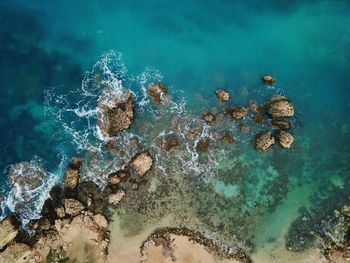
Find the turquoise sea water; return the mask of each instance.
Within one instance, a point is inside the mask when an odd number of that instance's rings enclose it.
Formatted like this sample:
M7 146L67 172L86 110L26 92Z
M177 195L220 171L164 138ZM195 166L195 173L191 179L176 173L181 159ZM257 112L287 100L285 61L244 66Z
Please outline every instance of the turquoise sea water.
M350 155L350 94L349 90L350 76L350 3L345 1L178 1L87 1L83 4L71 1L2 1L0 5L0 170L0 188L4 196L3 215L12 211L10 203L17 200L6 175L12 163L32 160L48 172L45 187L62 181L62 172L72 154L83 153L90 147L85 142L96 140L87 120L67 109L79 109L78 113L86 112L96 97L85 98L81 89L84 72L91 71L94 64L107 56L111 67L124 84L136 92L148 81L162 79L178 101L185 100L187 112L195 116L214 107L221 107L214 95L214 89L225 86L232 94L230 105L242 105L253 99L262 102L275 93L287 94L294 104L296 110L294 135L296 140L291 150L287 151L277 148L265 154L255 153L250 136L241 136L234 150L227 150L218 162L217 175L213 178L201 175L217 194L224 200L233 201L240 196L241 205L236 209L258 214L250 223L260 226L249 240L254 246L261 246L278 238L285 227L298 226L298 216L311 212L315 230L320 220L346 201L349 187ZM267 72L277 78L276 87L269 89L261 84L260 77ZM36 216L36 204L28 216ZM298 247L292 239L287 237L291 246ZM295 229L291 228L285 232L293 234ZM242 167L237 168L238 161Z

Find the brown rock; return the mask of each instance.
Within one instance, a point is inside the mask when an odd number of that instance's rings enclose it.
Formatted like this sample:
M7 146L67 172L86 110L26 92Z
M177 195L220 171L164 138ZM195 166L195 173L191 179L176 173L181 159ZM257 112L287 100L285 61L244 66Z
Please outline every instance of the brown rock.
M276 134L276 138L279 144L284 148L285 148L289 149L294 141L294 137L290 134L282 130L278 130Z
M135 155L129 163L129 167L133 170L140 176L144 176L147 172L151 170L153 165L153 159L148 151L144 151Z
M121 131L125 129L129 128L134 118L133 105L133 96L130 92L126 94L124 99L117 99L113 102L113 106L109 106L101 103L99 103L99 106L102 110L98 117L98 125L104 135L115 136Z
M286 120L280 119L272 119L270 122L272 126L274 126L282 130L289 130L291 127L290 123Z
M195 148L197 152L201 153L202 152L206 152L208 149L210 145L210 141L209 138L205 137L205 138L200 139L196 144Z
M267 110L270 115L275 118L277 118L290 117L294 115L294 109L293 105L287 97L281 96L275 96L271 98L267 104Z
M77 185L79 181L80 177L80 173L78 169L73 169L69 168L69 169L65 171L64 176L64 183L65 187L70 188L75 188Z
M122 181L124 177L128 176L127 175L127 172L124 170L119 170L119 171L112 173L108 175L108 183L112 185L116 185Z
M234 144L236 142L229 133L225 132L223 136L223 141L228 144Z
M104 215L100 214L97 214L93 216L93 218L97 225L102 228L107 228L108 226L108 222Z
M256 101L252 100L251 99L249 103L250 107L250 110L255 113L258 113L259 112L259 108L260 108L257 103Z
M242 119L247 116L248 112L248 108L246 107L237 107L235 108L226 108L224 109L224 113L230 115L233 119L238 120L238 119Z
M240 127L240 131L245 134L248 134L250 132L250 128L248 124L241 124Z
M180 142L179 138L175 135L169 135L161 141L160 146L165 150L167 154L169 154L173 151L179 148L180 146Z
M226 101L230 100L230 94L225 90L223 89L219 89L215 91L215 93L217 97L220 101Z
M58 217L61 218L65 217L65 210L63 206L56 208L55 210Z
M212 113L208 112L204 112L202 115L202 118L207 122L205 123L210 124L214 122L215 121L215 117Z
M168 91L165 87L161 82L156 83L158 84L151 83L149 86L147 93L152 99L154 103L158 105L164 104L168 101L167 94L168 96Z
M271 85L275 84L276 80L271 76L269 75L265 75L263 76L262 77L262 81L266 84Z
M78 170L80 167L83 161L83 158L78 156L74 156L71 160L69 164L69 168Z
M270 131L266 132L261 132L256 135L255 140L255 147L257 151L263 152L267 151L269 148L275 144L275 140Z
M65 199L64 201L65 213L72 216L75 216L79 214L85 208L83 204L78 201L74 199Z
M17 221L14 216L7 216L9 217L5 217L1 222L0 220L0 250L2 249L13 240L16 238L19 232L18 225Z
M125 191L121 189L120 189L115 193L113 193L108 196L108 202L111 204L117 204L122 200L125 195Z

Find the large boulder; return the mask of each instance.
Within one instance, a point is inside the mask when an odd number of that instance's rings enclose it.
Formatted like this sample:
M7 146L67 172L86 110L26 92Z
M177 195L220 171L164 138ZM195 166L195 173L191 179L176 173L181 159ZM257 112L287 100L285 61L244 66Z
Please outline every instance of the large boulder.
M236 140L227 132L225 132L223 136L223 141L228 144L235 144L236 142Z
M202 115L202 117L206 122L208 124L212 124L215 120L216 119L214 115L212 113L208 112L204 112Z
M108 201L110 204L114 204L114 205L119 203L123 198L125 195L125 191L123 189L119 189L116 193L112 193L108 195Z
M108 175L108 183L111 185L116 185L120 183L123 179L124 178L127 176L127 171L123 170L118 170L120 171L114 172Z
M262 80L265 84L270 85L274 85L276 81L272 76L268 75L264 75L263 77L262 75Z
M255 147L257 151L263 152L267 151L269 148L275 144L275 139L270 131L265 131L267 132L261 132L256 135L255 140Z
M292 117L294 114L294 109L293 105L289 99L287 97L283 96L274 96L269 100L267 104L267 108L268 114L275 118Z
M101 131L105 135L112 136L116 136L119 132L125 129L129 128L134 118L134 113L133 96L131 92L128 92L122 99L116 98L111 103L109 100L108 105L102 98L99 103L99 107L101 110L98 117L98 125Z
M66 170L64 174L64 183L65 187L70 188L75 188L77 185L79 181L80 177L80 173L78 169L72 169L70 168Z
M276 138L281 147L288 149L290 148L294 141L294 137L290 134L282 130L278 130L276 134Z
M180 141L177 135L170 135L160 141L160 146L164 149L167 154L169 154L180 147Z
M277 119L273 118L275 119L271 119L270 124L271 122L271 125L278 128L283 130L287 130L291 129L291 125L290 124L287 120L281 119Z
M210 147L210 142L209 138L205 137L206 138L202 138L197 142L195 147L196 151L200 153L208 151L209 145Z
M148 151L144 151L142 152L137 154L133 157L129 163L129 168L134 171L140 176L144 176L147 172L151 170L153 165L153 159L151 155Z
M249 110L248 107L238 107L234 108L226 108L224 109L224 113L230 115L231 117L232 118L236 120L242 119L247 116Z
M19 232L18 226L18 222L14 216L9 216L5 218L0 222L0 250L1 250L8 244L17 237L17 236Z
M74 199L65 199L64 201L65 213L69 215L74 216L78 215L81 211L85 209L84 205L78 201Z
M217 95L218 100L222 101L226 101L230 100L230 95L226 90L222 89L219 89L215 91L216 97Z
M160 82L156 83L158 84L151 83L148 88L147 93L152 99L153 102L158 105L165 104L167 101L168 103L168 91L164 85Z

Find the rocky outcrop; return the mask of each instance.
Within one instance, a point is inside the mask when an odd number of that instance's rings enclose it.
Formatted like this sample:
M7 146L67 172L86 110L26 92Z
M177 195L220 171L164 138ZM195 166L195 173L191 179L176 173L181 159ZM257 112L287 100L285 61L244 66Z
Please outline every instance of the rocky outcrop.
M135 155L129 163L129 168L135 172L140 176L143 176L152 169L153 163L153 159L151 155L148 151L144 151Z
M64 202L65 213L71 216L75 216L78 215L81 211L85 209L84 205L80 202L74 199L65 199Z
M238 107L234 108L226 108L224 109L224 113L229 115L232 118L236 120L242 119L246 117L248 113L249 109L246 107Z
M226 101L230 100L230 96L229 92L225 91L227 90L221 89L219 89L215 91L215 93L219 101Z
M112 193L108 196L108 200L109 204L114 204L114 205L119 203L123 198L125 195L125 191L121 189L119 189L116 193Z
M294 137L290 134L282 130L278 130L280 131L277 131L276 136L277 141L281 147L288 149L290 148L294 141Z
M278 128L283 130L287 130L291 129L291 125L290 124L287 120L281 119L271 119L270 124L271 122L271 125Z
M202 138L197 142L195 147L196 151L200 153L208 151L209 145L210 147L210 142L209 138L205 137L206 138Z
M256 135L255 140L255 149L261 152L265 152L266 151L272 146L275 144L275 140L270 131L266 131L268 132L261 132Z
M9 216L0 221L0 251L7 245L16 238L19 232L18 223L15 217L13 216Z
M215 121L215 117L212 113L208 112L204 112L202 115L202 117L206 122L207 124L211 124Z
M108 175L108 183L111 185L116 185L120 183L123 179L124 178L127 176L127 171L123 170L119 170L119 171L112 173Z
M264 75L263 77L262 75L262 80L265 84L270 85L274 85L276 81L272 76L268 75Z
M109 101L107 105L103 100L99 103L99 107L101 111L98 117L98 125L101 131L105 135L112 136L116 136L119 132L125 129L129 128L134 118L133 105L133 95L129 92L121 99L115 98L113 102Z
M233 144L237 141L236 140L232 138L232 137L229 133L225 132L223 136L223 141L228 144Z
M175 150L180 148L180 141L177 135L170 135L165 138L161 140L160 145L165 151L168 155L169 154Z
M147 93L152 99L153 102L157 105L166 104L164 103L168 102L168 91L163 84L164 83L158 82L157 84L151 83L148 88Z
M283 96L274 96L268 101L267 106L266 104L268 114L275 118L292 117L294 114L294 109L293 105L289 99L287 97Z

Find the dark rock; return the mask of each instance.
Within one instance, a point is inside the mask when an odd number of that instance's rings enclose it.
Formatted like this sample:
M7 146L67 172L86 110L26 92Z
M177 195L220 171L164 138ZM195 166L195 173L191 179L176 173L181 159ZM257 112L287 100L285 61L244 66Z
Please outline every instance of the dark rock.
M226 108L224 109L224 113L230 115L233 119L237 120L242 119L247 116L248 112L248 108L246 107L238 107L234 108Z
M71 160L69 164L69 168L78 170L79 168L80 170L80 167L83 161L83 158L78 156L74 156Z
M272 76L268 75L264 75L263 77L262 75L262 81L266 84L270 85L274 85L276 81Z
M270 131L266 132L261 132L256 135L255 140L255 147L257 151L263 152L267 151L269 148L275 144L275 140Z
M196 144L195 148L198 153L199 151L199 153L208 151L209 145L210 147L210 142L209 138L205 137L205 138L200 139Z
M215 91L215 93L217 97L220 101L226 101L230 100L230 94L225 90L223 89L219 89Z
M212 113L208 112L204 112L202 115L202 117L206 122L207 124L211 124L215 121L215 117Z
M168 91L165 87L161 82L156 83L158 84L151 83L149 86L147 93L152 99L154 103L158 105L164 104L168 101L167 94L168 96Z
M276 134L276 138L281 147L289 149L293 143L294 141L294 137L290 134L282 130L278 130Z
M161 141L160 146L165 150L167 154L169 154L174 150L178 149L180 146L180 141L178 137L179 136L173 135L169 135Z
M98 125L100 129L103 134L111 136L115 136L121 131L125 129L129 128L134 118L134 114L133 109L134 108L133 101L133 96L130 92L126 94L124 99L114 99L113 106L109 106L99 101L99 106L102 110L98 117Z
M112 173L108 175L108 183L112 185L116 185L120 183L123 179L124 178L127 176L127 171L123 170L119 170L119 171Z
M229 133L225 132L223 136L223 141L228 144L234 144L236 142Z
M271 119L270 124L271 122L271 125L280 129L285 130L289 130L291 127L290 123L286 120L282 119Z
M267 108L268 114L275 118L277 118L290 117L294 115L294 109L293 105L290 100L286 97L282 96L275 96L271 98L267 104Z
M148 151L143 151L145 152L141 152L135 155L129 163L128 165L130 169L136 172L139 176L143 176L152 169L153 163L153 159L151 155Z

